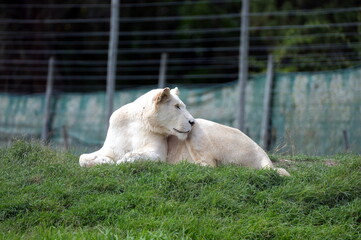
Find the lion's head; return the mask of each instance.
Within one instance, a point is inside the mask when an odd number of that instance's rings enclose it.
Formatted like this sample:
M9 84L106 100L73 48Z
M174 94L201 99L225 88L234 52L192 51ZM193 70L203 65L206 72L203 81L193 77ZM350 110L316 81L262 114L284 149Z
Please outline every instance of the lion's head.
M192 128L195 122L195 120L192 115L188 112L184 103L180 100L179 95L179 91L177 87L171 90L168 88L163 89L157 89L152 91L152 101L151 106L148 105L150 109L145 110L144 115L152 131L156 132L163 135L173 135L177 136L181 140L185 140Z

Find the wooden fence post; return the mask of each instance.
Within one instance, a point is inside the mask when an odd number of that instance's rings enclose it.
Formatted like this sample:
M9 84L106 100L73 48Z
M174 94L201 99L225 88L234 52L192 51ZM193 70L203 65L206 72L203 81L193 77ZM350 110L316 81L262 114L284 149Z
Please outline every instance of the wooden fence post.
M264 91L263 111L263 115L261 129L261 138L260 145L263 149L268 150L269 150L269 146L270 126L271 110L273 83L273 56L270 54L269 56L268 54L267 72Z
M44 114L42 130L41 136L41 140L45 145L48 143L49 139L50 119L51 111L51 99L53 91L54 71L54 61L55 63L54 57L50 57L48 65L48 69L47 80L45 98Z
M117 60L118 34L119 28L118 29L119 4L119 0L111 0L111 12L110 31L108 51L107 77L107 85L106 89L107 99L107 125L111 115L113 111L115 84Z
M345 130L343 130L343 136L345 148L346 153L349 149L349 143L348 132Z
M158 84L158 88L164 88L166 84L166 76L167 64L168 54L165 52L164 51L161 55L160 67L159 74Z
M69 137L67 127L68 126L64 125L62 127L62 134L64 142L64 146L67 151L69 148Z
M245 90L247 82L248 76L248 58L249 36L249 0L242 0L241 23L240 36L239 59L238 88L239 86L238 97L238 103L237 126L239 130L244 131L245 125L245 95L246 91Z

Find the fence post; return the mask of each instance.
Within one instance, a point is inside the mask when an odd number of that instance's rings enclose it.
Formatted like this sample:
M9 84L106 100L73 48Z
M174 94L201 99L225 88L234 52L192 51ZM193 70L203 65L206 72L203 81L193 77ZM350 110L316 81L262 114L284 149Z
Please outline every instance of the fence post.
M349 141L348 134L347 130L343 130L342 133L343 131L343 136L345 148L346 153L349 149Z
M67 127L68 126L64 125L62 127L62 134L64 142L64 146L67 151L69 148L69 137Z
M159 71L158 88L164 88L166 83L166 76L167 64L168 54L165 52L164 51L161 55L160 69Z
M108 51L107 75L107 84L106 88L107 100L107 125L111 115L113 111L115 83L116 74L117 58L118 37L118 33L119 29L118 28L119 4L119 0L111 0L111 12L110 31Z
M242 0L241 23L240 36L239 59L238 87L239 88L238 95L238 103L237 126L239 130L244 131L245 123L245 90L248 77L248 61L249 31L249 0Z
M51 99L53 91L54 70L54 61L55 63L54 57L50 57L48 64L48 69L47 80L45 98L44 114L42 130L41 136L41 140L45 145L48 143L49 137L50 122L51 108Z
M267 71L265 86L264 91L263 111L263 115L261 129L261 140L260 145L263 149L268 150L269 148L270 122L271 110L273 82L273 57L270 53L268 56Z

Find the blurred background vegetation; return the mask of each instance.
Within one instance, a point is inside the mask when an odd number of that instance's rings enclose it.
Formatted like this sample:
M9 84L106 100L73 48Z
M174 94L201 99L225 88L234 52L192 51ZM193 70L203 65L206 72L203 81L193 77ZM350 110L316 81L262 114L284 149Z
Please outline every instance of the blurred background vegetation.
M194 63L179 63L177 68L168 67L168 83L182 83L203 84L228 82L236 80L238 75L238 58L239 34L241 1L179 1L171 0L167 1L121 0L120 7L118 66L118 87L156 84L159 63L155 61L153 69L147 65L136 65L137 61L151 62L160 59L161 49L195 49L191 51L174 51L169 53L169 59L202 59L203 67L211 58L221 63L232 63L225 68L201 67ZM16 1L1 1L0 14L2 20L39 20L25 25L16 21L4 21L0 23L1 39L0 47L1 71L6 76L14 76L20 72L25 75L46 76L46 67L42 68L37 65L14 67L7 64L12 60L46 61L51 55L55 55L59 64L56 71L57 76L63 76L58 79L63 91L80 90L79 86L86 84L89 90L99 90L99 85L104 85L105 80L109 30L110 1L80 0L53 0L33 2L28 0ZM250 73L261 73L265 71L267 54L274 54L277 71L285 72L306 71L320 71L351 67L359 64L361 52L361 11L334 11L330 14L321 11L327 9L359 8L361 4L360 0L349 0L345 1L331 0L324 2L309 0L250 0ZM43 92L46 79L37 78L29 79L7 78L2 79L6 84L8 92L10 84L23 85L24 81L31 83L28 88L15 91L36 92ZM61 61L95 61L92 66L74 68L61 66ZM82 22L56 23L45 23L46 19L101 19L97 22L87 23ZM226 15L235 14L229 17L216 17L208 19L182 18L182 16ZM219 34L213 32L191 31L199 29L220 29ZM193 76L198 74L213 75L213 78L198 78ZM235 47L224 51L212 49L221 47ZM174 19L157 20L155 19L170 16ZM309 14L313 10L320 10L320 14ZM320 24L328 25L321 28L311 27ZM87 81L85 75L92 75L91 80ZM81 54L92 49L93 53ZM64 49L72 53L63 54ZM137 17L137 21L127 21ZM144 31L150 34L138 34ZM272 26L264 30L265 26Z

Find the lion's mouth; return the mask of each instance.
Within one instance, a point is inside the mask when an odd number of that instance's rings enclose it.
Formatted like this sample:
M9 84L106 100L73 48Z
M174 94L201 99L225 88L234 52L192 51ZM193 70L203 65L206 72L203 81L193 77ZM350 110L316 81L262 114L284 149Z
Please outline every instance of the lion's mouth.
M186 131L181 131L175 128L172 129L179 133L186 134L190 132L190 130Z

